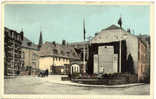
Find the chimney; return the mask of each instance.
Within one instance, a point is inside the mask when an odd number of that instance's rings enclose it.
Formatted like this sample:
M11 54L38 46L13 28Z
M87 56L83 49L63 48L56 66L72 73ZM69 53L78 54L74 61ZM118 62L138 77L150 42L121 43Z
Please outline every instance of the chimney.
M27 45L30 46L32 45L32 42L28 42Z
M51 43L55 46L56 46L56 42L54 41Z
M95 36L99 35L97 34L99 33L95 33Z
M66 45L66 41L64 40L62 40L62 45Z
M23 27L21 31L22 32L20 32L22 40L23 40L24 36Z
M127 29L127 32L131 33L131 30L129 29Z

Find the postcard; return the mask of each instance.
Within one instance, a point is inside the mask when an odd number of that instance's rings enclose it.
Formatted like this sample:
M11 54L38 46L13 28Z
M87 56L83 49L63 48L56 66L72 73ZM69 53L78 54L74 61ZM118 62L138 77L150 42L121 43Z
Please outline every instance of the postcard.
M152 99L153 97L153 54L154 50L153 47L154 41L154 2L118 2L120 1L112 2L104 1L100 2L86 1L68 2L58 1L60 2L52 1L6 1L2 3L2 11L1 51L2 49L1 58L1 97L6 99L15 98L27 98L31 99L36 98L62 98L71 99L75 98L101 99L105 98L110 99L139 99Z

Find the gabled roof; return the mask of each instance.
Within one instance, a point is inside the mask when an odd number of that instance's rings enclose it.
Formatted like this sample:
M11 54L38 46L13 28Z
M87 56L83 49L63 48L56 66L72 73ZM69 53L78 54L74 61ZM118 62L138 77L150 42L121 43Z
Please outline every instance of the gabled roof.
M96 35L95 36L91 41L91 43L103 43L114 42L126 39L126 38L131 36L132 37L137 38L137 37L129 33L122 28L119 27L115 25L112 25L108 27L109 28L104 29Z
M80 58L76 52L74 48L69 45L54 44L51 42L45 42L40 49L39 54L39 55L44 57L45 56L52 56L61 57L73 59L80 59Z
M101 31L106 30L110 30L117 29L121 29L121 28L113 24L113 25L110 26L105 29L104 29Z
M24 37L22 43L22 47L25 48L31 49L38 50L38 46L30 41L28 38Z

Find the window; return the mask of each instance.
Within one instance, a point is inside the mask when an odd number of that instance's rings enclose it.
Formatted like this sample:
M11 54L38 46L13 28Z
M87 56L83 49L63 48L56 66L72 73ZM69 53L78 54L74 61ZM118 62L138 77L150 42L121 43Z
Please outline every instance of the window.
M67 52L67 56L69 56L70 52Z
M64 55L64 53L65 52L61 51L61 54Z
M18 37L17 40L20 40L20 35L16 36Z
M30 46L32 45L32 42L27 42L27 45Z
M25 55L24 51L23 53L22 51L22 57L24 60Z
M36 54L33 54L32 57L32 59L36 59Z
M76 55L73 51L73 56L77 56Z
M32 62L33 68L36 68L36 62Z
M7 32L9 37L12 37L12 32Z
M13 39L14 37L14 32L11 32L11 35Z
M54 49L53 52L54 54L58 54L58 50L56 49Z
M16 39L19 40L19 36L18 34Z

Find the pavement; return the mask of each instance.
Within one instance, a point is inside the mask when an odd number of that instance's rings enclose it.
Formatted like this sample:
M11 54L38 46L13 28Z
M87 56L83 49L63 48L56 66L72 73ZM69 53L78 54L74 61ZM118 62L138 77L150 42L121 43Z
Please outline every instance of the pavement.
M127 84L113 85L97 85L83 84L77 83L70 81L63 81L62 82L61 77L68 77L65 75L58 75L52 76L54 75L49 75L48 77L40 78L41 80L46 81L52 83L66 85L76 86L81 87L98 87L102 88L100 87L107 88L122 88L136 86L142 85L145 83L137 83Z
M68 81L61 81L61 77L65 75L50 75L50 76L42 78L41 77L33 76L18 76L14 78L10 79L5 79L4 82L4 93L7 94L26 95L39 95L61 95L149 95L150 93L150 84L136 85L137 84L129 85L122 85L114 87L110 87L103 85L101 85L105 87L102 87L98 85L98 87L94 85L87 85L76 83L75 83ZM128 87L122 87L124 86L130 86Z

